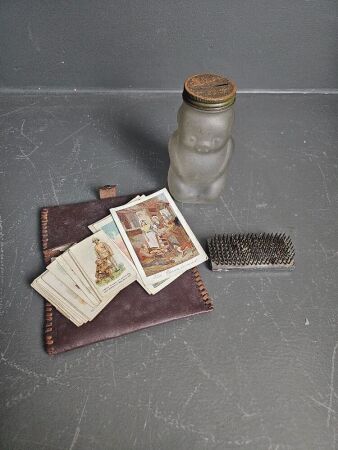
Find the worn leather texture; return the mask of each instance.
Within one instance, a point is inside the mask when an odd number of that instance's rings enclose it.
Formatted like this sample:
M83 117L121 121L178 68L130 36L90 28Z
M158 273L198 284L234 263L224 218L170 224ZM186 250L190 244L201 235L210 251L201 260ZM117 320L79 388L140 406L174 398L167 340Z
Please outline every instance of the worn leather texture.
M117 295L94 320L78 328L47 302L45 308L44 342L47 353L56 354L96 342L120 336L132 332L180 318L211 311L213 306L197 269L195 268L186 272L168 286L155 295L148 295L136 281ZM56 256L62 252L68 244L78 242L91 234L87 226L109 214L109 208L125 204L135 195L112 198L62 206L47 207L41 210L41 221L42 243L44 258L46 265L50 262L51 257Z

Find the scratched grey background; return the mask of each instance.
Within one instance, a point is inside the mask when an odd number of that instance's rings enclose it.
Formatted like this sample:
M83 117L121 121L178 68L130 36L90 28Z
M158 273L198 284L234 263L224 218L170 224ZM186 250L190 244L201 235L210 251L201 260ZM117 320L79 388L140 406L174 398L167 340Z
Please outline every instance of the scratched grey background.
M50 89L59 87L103 89L120 88L166 88L180 89L187 74L209 71L224 73L234 78L242 89L286 89L337 88L338 40L337 26L338 18L338 4L336 0L170 0L140 0L136 1L112 0L29 0L0 0L0 86L10 88L37 87Z
M39 241L38 209L43 205L89 200L95 197L95 188L108 182L118 183L120 192L127 193L161 187L165 184L168 165L166 143L175 126L175 113L181 100L177 94L113 95L103 96L1 96L0 111L2 213L1 218L1 271L2 293L1 318L1 441L3 449L224 449L305 450L334 449L336 444L337 371L337 200L338 155L336 150L338 106L336 96L297 95L240 95L237 102L236 150L231 164L226 192L216 204L208 206L183 206L183 213L202 242L211 233L227 231L289 231L293 235L297 250L297 268L292 274L215 274L203 265L201 271L215 304L215 311L210 314L169 324L94 345L52 358L43 353L41 332L43 312L42 300L27 284L43 269Z
M333 0L253 1L171 2L142 0L138 2L103 1L0 1L0 389L0 448L7 450L116 450L239 450L334 450L338 448L337 275L338 245L338 170L337 23L337 2ZM97 186L117 182L121 194L159 188L165 184L168 167L167 141L176 126L176 113L181 100L177 92L187 74L207 70L231 75L243 90L310 90L333 95L292 95L240 94L236 103L235 148L225 193L214 205L179 206L203 245L210 233L249 231L290 232L296 245L296 270L291 273L214 274L204 264L200 270L215 304L215 311L204 316L178 321L50 358L42 347L43 301L28 285L43 269L39 239L39 209L43 206L95 199ZM142 92L144 88L161 92Z

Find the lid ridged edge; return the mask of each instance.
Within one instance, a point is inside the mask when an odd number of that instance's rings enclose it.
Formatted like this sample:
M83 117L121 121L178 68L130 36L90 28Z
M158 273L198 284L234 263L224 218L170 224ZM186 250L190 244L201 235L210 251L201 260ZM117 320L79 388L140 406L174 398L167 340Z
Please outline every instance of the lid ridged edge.
M225 109L231 106L235 102L236 96L236 84L231 80L221 75L207 73L205 74L201 74L193 75L187 78L184 83L184 87L182 95L184 101L196 108L204 110L217 111Z

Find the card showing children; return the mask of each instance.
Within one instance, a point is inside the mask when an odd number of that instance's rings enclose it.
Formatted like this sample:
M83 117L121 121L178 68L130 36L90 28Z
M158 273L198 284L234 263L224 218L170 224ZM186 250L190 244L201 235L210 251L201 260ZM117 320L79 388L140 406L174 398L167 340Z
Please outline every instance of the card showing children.
M207 256L166 189L163 189L135 202L119 207L110 210L117 226L139 272L146 283L154 283L189 269L207 260Z

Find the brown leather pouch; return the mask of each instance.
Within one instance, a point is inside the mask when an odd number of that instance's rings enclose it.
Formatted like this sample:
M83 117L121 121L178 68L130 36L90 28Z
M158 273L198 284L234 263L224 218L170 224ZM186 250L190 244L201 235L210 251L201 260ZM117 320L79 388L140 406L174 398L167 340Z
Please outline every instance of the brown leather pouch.
M120 336L135 331L184 317L211 311L213 306L197 269L195 268L186 272L167 287L155 295L148 295L138 283L134 282L120 293L94 320L78 328L47 302L45 306L45 347L48 354L56 354L96 342ZM62 206L45 207L41 211L42 244L44 259L47 266L53 256L57 256L70 245L83 239L91 234L87 226L109 214L109 208L123 205L135 196L121 196L107 199L107 188L104 198L100 200Z

